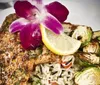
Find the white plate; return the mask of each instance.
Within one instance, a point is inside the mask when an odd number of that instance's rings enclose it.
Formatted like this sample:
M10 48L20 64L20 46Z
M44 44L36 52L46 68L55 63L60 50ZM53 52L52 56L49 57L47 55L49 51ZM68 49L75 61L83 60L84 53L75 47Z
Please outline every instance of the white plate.
M100 0L80 0L82 1L78 0L73 0L75 1L71 0L57 0L66 6L69 10L70 12L68 17L67 22L70 22L74 24L87 25L92 27L94 31L95 30L100 30L100 10L99 12L100 8ZM14 9L13 8L9 8L5 10L4 9L1 13L0 11L0 23L1 25L5 17L9 14L14 13ZM55 0L49 0L51 1L47 0L43 0L45 1L45 5L46 4L50 2Z
M12 14L10 13L15 13L14 9L13 8L10 8L6 9L0 12L0 23L1 25L7 15Z

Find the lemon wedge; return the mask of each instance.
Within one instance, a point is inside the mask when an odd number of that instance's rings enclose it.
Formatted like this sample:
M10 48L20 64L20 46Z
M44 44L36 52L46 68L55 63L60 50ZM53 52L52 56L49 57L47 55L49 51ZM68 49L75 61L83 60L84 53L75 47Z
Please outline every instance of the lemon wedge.
M42 36L42 40L46 47L51 51L56 54L61 55L67 55L75 53L79 48L81 44L81 42L75 39L74 39L67 35L63 33L59 35L58 35L47 29L42 25L40 25L41 32Z

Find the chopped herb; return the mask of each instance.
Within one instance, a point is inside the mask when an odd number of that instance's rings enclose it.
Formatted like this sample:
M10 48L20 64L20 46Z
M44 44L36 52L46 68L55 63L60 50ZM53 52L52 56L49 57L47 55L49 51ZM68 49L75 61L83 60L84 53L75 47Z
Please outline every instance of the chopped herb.
M20 81L18 81L13 85L20 85Z
M100 36L99 35L98 40L100 40Z

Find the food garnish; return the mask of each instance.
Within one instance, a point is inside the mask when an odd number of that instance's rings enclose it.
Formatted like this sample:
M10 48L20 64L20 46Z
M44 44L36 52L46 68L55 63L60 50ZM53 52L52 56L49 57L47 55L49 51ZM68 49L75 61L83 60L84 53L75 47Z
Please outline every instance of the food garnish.
M61 24L65 19L66 21L67 16L69 12L67 8L65 6L58 2L52 2L50 6L50 4L45 6L45 4L44 6L42 0L23 0L25 1L16 0L14 1L14 6L16 14L20 17L20 18L13 22L10 26L9 32L10 31L12 33L18 32L19 31L20 33L20 37L21 43L24 49L35 49L40 46L42 41L41 40L40 24L41 24L46 28L57 34L58 34L62 33L63 29L62 25ZM55 10L59 7L60 9L62 9L57 12L54 12L54 10L57 11ZM53 5L55 8L55 9L52 9ZM63 21L62 19L63 16ZM60 14L61 13L63 14Z
M69 12L70 11L66 10L66 7L60 3L56 1L54 2L53 2L45 6L46 7L48 12L54 16L61 22L63 22L67 19ZM52 9L52 10L51 11L51 9ZM59 10L58 11L58 9L59 9ZM56 10L56 11L55 12L55 10ZM61 11L62 10L64 11ZM64 17L61 17L62 16Z
M63 34L58 35L52 32L45 28L41 25L40 30L41 28L42 40L45 45L46 45L49 50L56 54L61 55L67 55L75 53L79 48L81 44L81 42L75 39L71 38L72 37L65 35L67 34L61 33Z
M29 1L15 1L14 3L14 7L17 14L17 15L21 17L22 18L18 19L11 24L10 27L10 32L14 33L19 31L20 33L20 38L22 46L25 49L35 49L41 45L43 40L43 42L47 47L48 49L56 54L61 55L66 55L75 53L79 48L81 44L81 42L68 36L63 33L63 27L61 23L59 22L64 22L67 17L69 13L69 12L66 7L58 2L53 2L48 5L44 6L42 3L42 0L38 1L39 0L32 1L37 3L35 4L37 5L33 5L33 3ZM57 12L53 11L55 10L59 9L57 8L60 8ZM52 8L54 5L54 9ZM24 7L21 6L23 5ZM63 15L63 19L62 17ZM76 46L75 44L76 42Z

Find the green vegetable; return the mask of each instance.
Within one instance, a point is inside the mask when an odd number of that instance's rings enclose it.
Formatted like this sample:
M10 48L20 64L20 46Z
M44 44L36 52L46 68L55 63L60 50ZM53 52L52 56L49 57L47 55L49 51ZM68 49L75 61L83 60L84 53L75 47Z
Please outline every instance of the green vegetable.
M100 53L100 49L99 42L95 41L90 42L87 46L86 46L83 48L83 52L90 53L94 53L99 54Z
M40 81L41 80L37 80L37 81L32 83L32 85L42 85Z
M78 85L100 85L100 69L95 67L92 67L88 68L80 72L76 73L75 78L75 83Z
M98 38L99 42L100 40L100 35Z
M31 84L32 85L42 85L41 82L40 78L37 76L33 75L30 79L29 81Z
M73 25L70 23L62 23L63 29L64 27L64 32L66 35L70 35L73 30L71 28Z
M94 31L93 34L92 39L94 39L98 37L100 37L100 30L98 31Z
M20 85L20 81L18 81L13 85Z
M87 67L96 66L93 64L88 62L88 61L81 59L77 56L75 56L75 62L74 62L78 70L82 70L82 69Z
M92 29L90 27L84 26L78 26L74 31L72 34L72 37L76 39L81 41L82 43L82 47L86 45L91 41L92 35Z
M99 64L100 66L100 57L95 54L89 53L79 52L81 53L77 53L76 57L78 57L78 59L77 59L80 65L81 64L85 64L83 65L91 64L89 65L94 64ZM80 63L80 61L81 61L81 62Z

